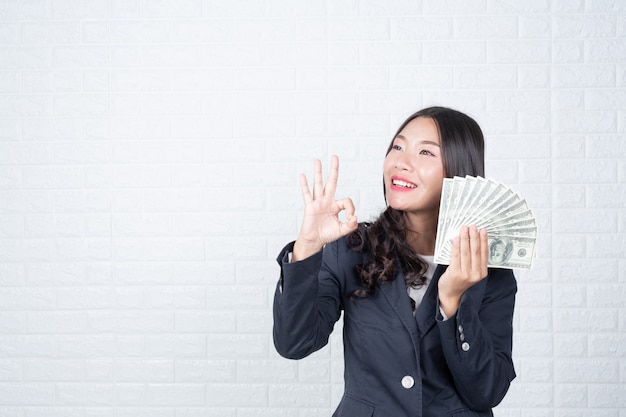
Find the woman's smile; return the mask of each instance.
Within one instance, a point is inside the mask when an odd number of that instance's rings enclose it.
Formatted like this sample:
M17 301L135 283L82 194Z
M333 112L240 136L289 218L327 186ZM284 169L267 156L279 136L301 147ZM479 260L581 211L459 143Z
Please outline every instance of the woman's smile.
M396 191L404 192L411 191L417 188L419 186L400 176L394 175L391 179L391 183L390 188Z

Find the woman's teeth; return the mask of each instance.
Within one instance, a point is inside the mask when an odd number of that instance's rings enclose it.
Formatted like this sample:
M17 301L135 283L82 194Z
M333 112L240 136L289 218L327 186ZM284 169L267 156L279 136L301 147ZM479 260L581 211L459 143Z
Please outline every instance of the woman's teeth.
M416 185L411 183L406 182L401 180L396 180L398 179L394 180L393 179L393 184L400 187L409 188L416 188Z

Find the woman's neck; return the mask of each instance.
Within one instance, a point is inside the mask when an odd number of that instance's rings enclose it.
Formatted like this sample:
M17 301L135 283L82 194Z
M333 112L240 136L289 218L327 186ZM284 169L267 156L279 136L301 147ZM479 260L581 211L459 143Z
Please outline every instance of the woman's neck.
M405 213L406 233L406 240L416 253L423 255L433 255L435 247L437 227L437 222L436 217L434 221L432 216L418 216Z

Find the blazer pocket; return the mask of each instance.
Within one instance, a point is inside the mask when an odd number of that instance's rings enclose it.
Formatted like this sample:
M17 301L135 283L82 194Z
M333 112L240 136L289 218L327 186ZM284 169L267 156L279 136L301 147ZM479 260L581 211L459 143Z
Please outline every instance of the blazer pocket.
M374 406L368 402L344 395L338 406L336 410L332 417L369 417L373 416L374 412Z

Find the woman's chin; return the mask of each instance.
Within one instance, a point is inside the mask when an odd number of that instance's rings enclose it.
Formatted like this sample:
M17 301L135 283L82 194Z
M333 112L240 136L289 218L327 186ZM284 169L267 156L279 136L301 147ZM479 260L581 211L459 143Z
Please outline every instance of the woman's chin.
M406 211L411 209L411 204L408 202L395 199L388 199L387 204L388 202L388 206L396 210L402 211Z

